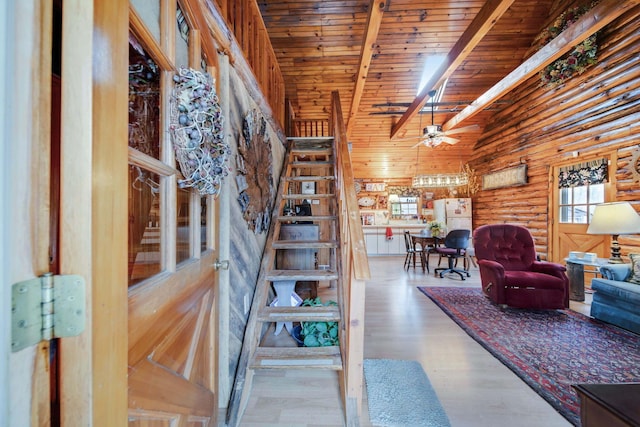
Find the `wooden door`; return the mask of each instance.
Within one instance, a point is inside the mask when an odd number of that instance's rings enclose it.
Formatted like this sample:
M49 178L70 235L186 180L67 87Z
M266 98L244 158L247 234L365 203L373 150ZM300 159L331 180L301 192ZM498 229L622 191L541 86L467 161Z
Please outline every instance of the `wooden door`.
M550 247L549 259L554 262L563 263L570 251L589 252L596 253L598 257L609 257L610 236L587 234L588 224L588 213L595 204L612 200L612 190L616 185L610 181L616 178L614 174L610 173L606 184L600 184L601 190L597 198L591 199L589 195L586 200L580 200L578 204L587 203L587 207L579 207L584 210L578 221L574 221L575 214L571 213L561 215L561 191L558 187L560 166L556 166L550 169L552 174L550 181L553 187L550 193L549 206L551 210L549 216L551 224ZM565 209L571 209L571 200L565 202ZM573 188L569 193L576 193ZM588 189L583 193L591 193ZM582 163L577 160L572 163ZM610 163L616 164L611 159ZM600 156L609 158L611 156Z
M129 63L129 123L128 196L128 422L130 426L215 426L217 421L217 296L217 274L214 266L217 256L217 205L212 195L200 197L198 190L178 187L179 173L169 132L170 103L176 66L172 64L172 52L181 57L188 55L189 63L198 70L203 62L212 67L210 58L204 58L198 49L198 30L181 27L197 21L191 18L176 21L176 2L161 2L160 12L162 40L170 42L161 45L142 23L147 13L131 8Z
M202 258L156 282L146 284L129 292L129 426L215 426L218 398L215 393L215 377L217 370L215 351L216 345L216 313L214 307L216 278L212 266L215 255L212 251Z
M559 258L556 262L564 263L564 258L568 257L570 251L589 252L598 254L598 257L603 257L607 254L609 242L609 237L600 235L590 235L586 233L588 226L587 224L572 224L560 223L558 226L558 247L557 254Z

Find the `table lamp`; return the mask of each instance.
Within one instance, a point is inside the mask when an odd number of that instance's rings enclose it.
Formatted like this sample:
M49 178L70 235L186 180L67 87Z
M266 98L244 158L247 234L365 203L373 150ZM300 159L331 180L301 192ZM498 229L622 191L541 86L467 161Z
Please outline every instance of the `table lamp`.
M591 221L587 230L587 234L612 234L611 253L608 263L622 263L623 261L620 255L620 247L618 241L618 235L636 234L640 234L640 216L628 202L610 202L596 205Z

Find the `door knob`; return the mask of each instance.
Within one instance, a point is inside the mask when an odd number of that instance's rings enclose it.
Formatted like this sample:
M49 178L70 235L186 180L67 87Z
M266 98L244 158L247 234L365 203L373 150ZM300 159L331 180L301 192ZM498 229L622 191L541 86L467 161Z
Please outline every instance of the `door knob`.
M221 260L217 259L216 260L213 265L214 269L217 270L223 269L224 270L228 270L229 266L229 261L227 260L219 261Z

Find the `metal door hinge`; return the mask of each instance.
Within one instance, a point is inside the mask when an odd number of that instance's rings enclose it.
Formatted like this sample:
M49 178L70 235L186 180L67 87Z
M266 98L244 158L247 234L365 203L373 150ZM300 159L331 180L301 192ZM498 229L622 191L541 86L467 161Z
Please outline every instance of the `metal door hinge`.
M85 281L81 276L73 275L54 275L47 273L40 277L16 283L12 287L12 351L15 352L44 340L78 335L85 329Z
M223 260L221 261L218 259L217 258L213 265L214 269L217 270L223 269L224 270L228 270L229 268L229 261L227 260Z

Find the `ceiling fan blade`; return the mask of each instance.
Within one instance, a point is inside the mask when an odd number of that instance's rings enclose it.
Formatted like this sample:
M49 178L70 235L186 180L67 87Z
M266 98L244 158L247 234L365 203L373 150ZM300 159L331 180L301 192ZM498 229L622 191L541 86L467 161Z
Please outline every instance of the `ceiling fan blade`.
M410 148L415 148L423 144L424 144L424 140L421 139L420 142L419 142Z
M457 139L445 136L442 136L441 138L443 142L445 142L452 145L457 143L458 141L459 143L459 139Z
M445 131L444 132L445 135L451 135L465 132L479 129L479 126L476 124L472 125L471 125L453 129Z

